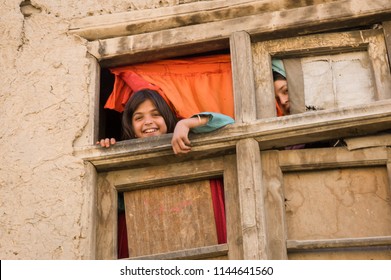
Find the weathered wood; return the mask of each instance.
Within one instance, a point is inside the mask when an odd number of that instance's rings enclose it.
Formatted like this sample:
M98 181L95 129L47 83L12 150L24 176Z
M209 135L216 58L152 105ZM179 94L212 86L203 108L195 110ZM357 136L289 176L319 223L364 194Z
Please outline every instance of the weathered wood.
M388 58L388 65L390 69L391 67L391 21L385 21L382 23L384 36L387 48Z
M256 101L257 119L276 117L275 98L273 80L272 71L272 67L271 58L269 52L264 48L258 44L255 48L253 43L252 49L253 57L253 62L255 87Z
M100 83L95 83L89 83L89 92L91 92L90 97L90 112L94 112L90 116L90 123L94 125L92 125L88 134L90 138L89 142L94 145L98 139L99 135L99 121L101 117L99 113L100 99ZM88 55L89 63L91 70L89 78L93 81L100 81L101 77L100 75L101 69L97 61L90 55Z
M371 237L376 236L391 236L391 205L390 200L391 196L388 182L386 166L351 167L319 170L317 172L311 171L288 172L284 173L284 190L286 201L286 212L287 234L289 240L304 240Z
M375 236L377 237L353 238L329 239L311 240L287 240L287 247L289 252L309 250L328 249L362 247L362 248L382 246L391 246L391 236Z
M291 58L304 57L316 55L335 54L356 50L358 51L367 49L370 42L381 40L382 34L381 30L371 29L366 30L328 33L320 34L315 34L295 37L293 38L287 38L263 41L254 43L254 47L260 46L266 49L266 51L272 55L276 55L280 58L282 57ZM377 37L380 39L373 39Z
M231 155L224 157L224 184L225 204L226 216L227 238L227 242L229 246L229 251L228 253L229 259L235 260L239 260L244 258L243 246L243 240L241 224L241 216L240 207L238 199L239 195L239 191L237 177L237 167L236 156Z
M371 261L382 260L386 261L391 259L391 246L380 246L378 247L361 248L359 247L347 248L343 248L324 250L310 250L298 252L292 252L288 254L289 260L308 260L312 261L319 260L325 260L329 261L334 260L340 260L344 261L349 260L356 260L361 261L366 260Z
M387 0L371 1L364 6L355 4L354 0L340 1L266 13L259 15L254 15L208 23L186 26L147 33L93 41L88 43L88 51L97 58L103 67L115 66L159 59L173 55L176 51L177 55L192 54L213 49L228 49L228 39L231 34L237 31L247 31L255 41L276 38L283 36L291 36L307 34L315 31L338 29L343 27L359 25L371 22L377 22L391 17L391 3Z
M185 183L157 188L136 190L124 193L126 219L128 238L129 256L134 257L154 254L213 245L217 245L217 235L212 203L210 184L210 180L205 180L189 183Z
M228 253L228 244L220 244L222 245L207 246L193 249L176 251L167 253L157 254L139 257L129 258L131 260L188 260L192 260L209 259L226 256Z
M283 59L283 63L285 68L286 74L287 83L289 87L290 114L294 114L303 113L306 111L305 104L305 92L303 68L301 62L301 58L292 58L288 59Z
M262 183L262 170L260 153L258 143L253 139L244 139L237 142L237 168L239 195L238 197L241 215L241 228L242 228L244 259L269 259L269 254L266 219L265 206L264 198L266 193L265 188Z
M191 153L183 157L174 157L170 143L171 135L166 135L153 139L139 139L119 142L109 149L91 146L75 148L75 155L93 164L99 171L136 166L143 164L148 166L193 160L203 156L207 157L214 153L221 152L225 153L233 150L238 140L254 137L259 143L261 149L263 150L297 144L306 143L342 137L353 137L373 133L391 128L391 100L375 102L368 106L356 106L351 108L317 111L283 117L253 121L251 124L231 125L214 132L202 135L191 136L193 148Z
M85 259L92 260L97 259L97 252L99 249L99 245L97 242L97 229L99 222L97 207L97 198L98 192L97 188L98 182L98 176L95 167L90 163L86 161L85 166L86 173L83 177L84 183L87 187L87 191L89 195L88 213L87 216L91 218L91 222L87 228L87 234L89 242L88 241L89 247L89 254L85 255Z
M347 148L350 150L372 147L382 147L391 146L391 131L389 131L389 132L377 134L376 135L359 137L352 138L348 138L344 139L345 143L347 144Z
M391 194L391 147L389 147L387 148L388 156L388 161L386 166L387 168L388 180L389 190Z
M334 168L349 167L372 166L386 165L388 159L387 148L383 147L369 148L351 151L344 147L339 147L335 148L304 149L298 150L288 150L279 152L279 159L280 167L284 172L300 170L316 170Z
M256 105L255 101L254 78L252 57L251 50L251 43L249 34L242 31L233 33L230 38L231 59L232 69L234 100L235 112L235 121L238 123L247 123L256 120Z
M390 68L387 64L387 50L386 45L383 34L379 34L369 38L368 53L373 70L374 74L374 78L377 91L377 100L387 99L391 99L391 77Z
M188 161L188 162L147 167L141 168L129 169L118 171L112 171L106 178L111 181L118 191L130 191L144 188L148 188L193 181L205 178L209 178L223 175L224 165L223 158L215 158L213 159Z
M290 9L308 5L306 1L275 0L261 1L239 0L215 0L211 2L202 2L190 3L183 5L153 9L141 10L112 14L86 17L79 19L75 19L71 21L70 30L70 34L76 34L88 40L93 40L124 36L150 32L203 23L218 21L274 11ZM320 4L328 2L334 2L337 0L313 0L311 5Z
M282 260L287 258L286 238L285 217L285 203L283 191L283 176L279 164L279 156L277 151L266 151L261 153L262 171L262 183L266 190L265 203L266 223L267 227L266 228L268 239L268 244L269 250L268 255L268 259Z
M99 174L97 188L97 219L96 244L96 259L117 259L117 209L118 205L117 200L117 193L114 187L106 178L106 174L103 173Z

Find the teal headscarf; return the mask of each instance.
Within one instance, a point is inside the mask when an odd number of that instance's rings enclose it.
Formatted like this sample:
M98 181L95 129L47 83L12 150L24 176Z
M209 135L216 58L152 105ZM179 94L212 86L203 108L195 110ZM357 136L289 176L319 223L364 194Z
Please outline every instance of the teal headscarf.
M286 76L286 74L285 69L283 63L281 59L272 59L272 70L284 76L285 78Z

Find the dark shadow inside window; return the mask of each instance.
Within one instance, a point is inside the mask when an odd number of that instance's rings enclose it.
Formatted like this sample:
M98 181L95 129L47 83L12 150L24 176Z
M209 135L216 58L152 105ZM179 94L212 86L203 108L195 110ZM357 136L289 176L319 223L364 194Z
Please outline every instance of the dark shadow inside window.
M122 133L121 122L122 114L114 110L109 109L105 109L104 106L111 93L113 89L114 81L114 76L108 68L101 68L100 89L100 95L99 114L100 118L99 123L99 139L106 138L114 138L120 140L122 137Z

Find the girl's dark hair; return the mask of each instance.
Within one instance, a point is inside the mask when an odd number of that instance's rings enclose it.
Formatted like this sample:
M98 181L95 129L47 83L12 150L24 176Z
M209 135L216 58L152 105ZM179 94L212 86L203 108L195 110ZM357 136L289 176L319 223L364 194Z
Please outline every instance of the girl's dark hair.
M273 75L273 81L280 80L286 80L286 77L285 77L281 74L275 71L272 71Z
M132 95L127 102L122 116L123 136L123 140L131 139L135 138L135 135L132 123L132 118L134 113L140 105L142 103L147 100L149 100L153 103L164 119L167 127L167 133L172 133L178 120L175 114L160 94L156 91L148 89L142 89L132 94Z

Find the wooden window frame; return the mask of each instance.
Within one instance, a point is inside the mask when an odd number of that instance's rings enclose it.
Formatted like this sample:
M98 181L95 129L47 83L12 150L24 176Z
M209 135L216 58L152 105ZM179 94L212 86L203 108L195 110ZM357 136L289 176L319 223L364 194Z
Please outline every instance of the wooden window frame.
M292 38L265 41L252 44L253 57L254 61L254 77L257 82L256 91L257 117L260 118L272 117L276 116L275 110L271 110L270 105L274 98L274 90L273 86L270 82L272 76L271 69L271 57L283 58L297 58L311 56L330 55L340 53L359 51L366 51L370 61L373 74L376 96L376 100L382 100L391 99L391 78L390 69L386 63L387 59L387 48L383 32L382 30L374 29L364 30L310 35Z
M113 259L117 258L117 202L118 192L122 192L142 189L147 188L156 188L164 186L218 177L223 175L226 206L227 224L227 241L230 245L228 251L228 245L224 244L213 246L197 248L187 250L136 257L131 259L180 259L184 258L191 259L229 255L230 258L236 259L241 257L241 245L233 241L238 235L238 224L232 223L238 215L237 208L229 206L235 205L236 193L236 179L234 175L236 171L235 157L231 155L211 159L199 160L140 168L129 169L99 173L98 178L98 191L97 198L98 204L97 243L101 245L97 247L97 259ZM164 177L155 178L154 174L164 174Z
M86 147L75 147L75 155L83 159L91 174L90 183L96 185L117 172L136 172L153 168L170 168L177 165L194 165L205 161L220 166L212 168L228 182L226 195L227 211L228 256L233 259L287 259L287 249L293 246L291 241L287 243L283 225L284 211L282 188L280 184L285 165L277 165L283 152L275 151L263 151L295 144L330 139L331 135L335 137L355 136L391 128L391 100L379 100L373 104L276 118L272 90L270 55L287 55L286 50L270 48L263 53L264 64L254 63L252 44L271 44L272 40L375 23L384 21L383 28L389 58L391 50L391 3L387 0L373 1L360 8L354 0L326 1L316 1L310 6L285 7L289 1L279 1L281 10L269 10L263 6L265 1L230 0L213 2L211 10L205 11L205 6L210 4L201 2L173 9L169 8L157 11L161 16L151 25L147 24L156 18L156 12L142 11L73 20L69 33L85 38L91 64L91 81L99 81L100 67L110 67L230 48L232 61L236 123L221 130L203 135L192 136L193 152L183 157L174 157L170 144L171 135L164 135L153 141L142 139L123 141L108 149L96 147L98 124L99 82L90 84L91 99L91 145ZM94 208L90 211L93 218L91 230L93 243L92 255L96 258L116 259L116 193L127 189L131 181L140 188L161 185L152 179L142 183L131 179L125 185L108 180L106 190L98 189L93 196ZM201 250L178 252L149 257L154 258L187 258L220 254L227 249L223 246ZM178 18L187 18L192 15L199 16L200 22L178 25ZM254 77L262 69L271 75L260 84L256 83ZM193 172L182 174L190 177L179 177L172 173L167 182L195 178ZM242 8L251 12L237 17L228 16ZM202 169L199 178L210 178L211 174ZM111 206L106 214L101 213L104 202ZM262 95L258 92L261 86L266 94ZM210 21L211 16L216 16L215 21ZM99 219L107 214L108 219ZM303 14L308 15L304 21Z
M391 148L384 147L372 147L353 150L349 150L345 147L303 150L280 151L278 154L279 169L276 173L281 173L279 184L283 186L283 173L287 172L310 171L329 169L335 169L353 167L385 167L388 175L388 189L391 194ZM286 240L286 247L288 252L304 252L328 250L341 250L355 248L391 247L391 236L376 236L374 237L352 238L329 239L309 240Z

